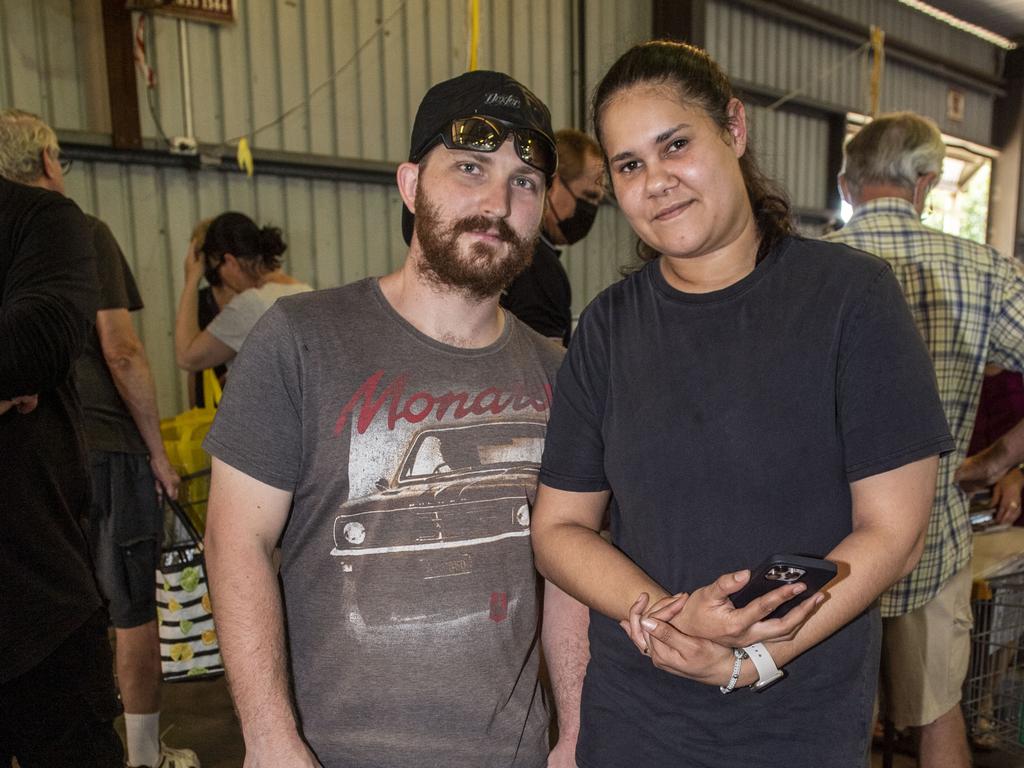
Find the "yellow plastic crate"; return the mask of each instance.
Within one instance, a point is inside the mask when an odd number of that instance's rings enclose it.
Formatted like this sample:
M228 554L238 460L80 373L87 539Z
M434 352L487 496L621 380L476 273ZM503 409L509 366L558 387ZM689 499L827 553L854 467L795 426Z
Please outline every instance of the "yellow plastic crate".
M212 425L221 396L221 388L213 371L208 369L203 371L204 391L209 394L207 402L212 404L202 407L196 407L172 417L160 420L161 436L169 460L183 480L179 490L178 499L200 532L205 530L206 503L209 491L210 457L202 447L202 443Z

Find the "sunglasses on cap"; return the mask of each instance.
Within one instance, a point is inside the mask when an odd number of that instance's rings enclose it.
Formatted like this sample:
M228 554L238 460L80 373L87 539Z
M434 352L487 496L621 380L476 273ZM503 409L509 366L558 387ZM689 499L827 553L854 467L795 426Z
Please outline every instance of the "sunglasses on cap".
M549 179L554 175L557 165L557 156L555 148L548 137L538 131L513 126L500 120L478 116L453 120L446 131L441 132L439 138L448 149L461 149L488 153L498 151L509 135L512 135L516 153L522 161L545 174ZM426 152L426 147L420 155Z

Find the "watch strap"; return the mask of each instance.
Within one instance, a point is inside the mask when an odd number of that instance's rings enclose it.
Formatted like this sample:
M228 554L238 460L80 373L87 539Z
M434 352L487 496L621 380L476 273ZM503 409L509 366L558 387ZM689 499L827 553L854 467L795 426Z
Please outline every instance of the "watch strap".
M742 648L753 663L758 673L759 678L757 682L750 686L755 691L762 691L785 676L785 672L778 668L772 656L763 643L756 643Z

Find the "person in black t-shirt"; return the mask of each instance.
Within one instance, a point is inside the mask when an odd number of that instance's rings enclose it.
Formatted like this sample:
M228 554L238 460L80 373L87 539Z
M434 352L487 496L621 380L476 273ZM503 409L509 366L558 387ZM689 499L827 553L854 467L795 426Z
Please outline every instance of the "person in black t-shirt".
M81 407L73 377L73 366L84 345L96 313L98 293L91 234L83 213L62 195L10 181L10 177L45 175L62 190L63 170L55 135L49 130L27 138L37 151L24 155L25 140L16 123L35 117L13 109L0 112L0 177L0 218L0 486L3 490L0 523L0 765L9 765L15 756L23 766L80 765L87 754L89 766L122 768L124 751L112 724L119 711L114 685L106 619L79 518L87 511L91 495L83 432Z
M557 378L531 531L539 572L591 608L590 660L582 695L577 765L711 768L860 766L868 753L880 641L879 594L916 565L934 491L938 455L953 449L926 349L890 267L872 255L794 236L785 194L759 171L751 155L744 106L733 95L727 77L702 49L658 40L632 48L613 65L596 90L594 118L618 204L642 242L647 264L603 293L584 312ZM827 557L840 565L837 580L779 620L764 618L800 591L800 585L783 586L737 610L729 598L749 581L749 569L776 552ZM611 543L598 533L611 499Z
M557 131L558 170L547 197L541 227L541 233L530 264L509 286L502 294L500 303L534 330L567 346L572 329L571 286L567 273L560 260L560 251L556 246L575 244L587 236L592 227L605 192L603 155L597 142L585 133L571 128Z

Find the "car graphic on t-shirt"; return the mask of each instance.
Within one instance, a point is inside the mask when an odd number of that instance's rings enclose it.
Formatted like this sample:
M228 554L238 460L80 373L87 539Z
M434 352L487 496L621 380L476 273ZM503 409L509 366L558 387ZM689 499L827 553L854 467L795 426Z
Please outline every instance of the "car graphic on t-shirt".
M334 524L334 548L330 553L343 559L345 572L357 571L368 558L386 558L412 555L422 562L424 579L469 573L472 558L465 549L512 538L529 536L530 508L536 486L545 431L544 422L522 421L489 421L464 425L427 428L415 433L393 479L378 479L376 493L343 503ZM435 552L439 557L421 558Z

